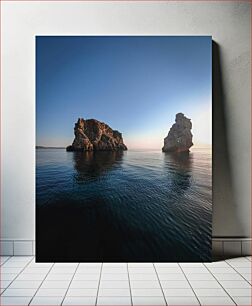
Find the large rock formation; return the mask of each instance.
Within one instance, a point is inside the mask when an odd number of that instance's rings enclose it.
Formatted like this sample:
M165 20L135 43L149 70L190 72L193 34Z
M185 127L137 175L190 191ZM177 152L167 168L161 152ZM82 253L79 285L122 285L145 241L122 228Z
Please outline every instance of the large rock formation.
M162 149L163 152L189 152L189 147L193 146L192 139L193 136L191 132L192 126L191 120L185 117L183 113L177 113L176 116L175 122L172 126L166 138L164 138L164 145Z
M127 150L126 146L123 142L122 134L116 130L111 129L108 125L104 123L94 119L89 119L85 120L80 117L75 125L74 132L75 137L72 144L65 149L68 151L114 151Z

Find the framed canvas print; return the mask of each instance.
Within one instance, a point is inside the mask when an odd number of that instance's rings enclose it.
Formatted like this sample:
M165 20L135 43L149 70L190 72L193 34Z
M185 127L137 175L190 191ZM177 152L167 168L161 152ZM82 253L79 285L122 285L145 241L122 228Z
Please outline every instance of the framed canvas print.
M36 36L36 262L128 262L211 261L212 213L212 38L208 36Z

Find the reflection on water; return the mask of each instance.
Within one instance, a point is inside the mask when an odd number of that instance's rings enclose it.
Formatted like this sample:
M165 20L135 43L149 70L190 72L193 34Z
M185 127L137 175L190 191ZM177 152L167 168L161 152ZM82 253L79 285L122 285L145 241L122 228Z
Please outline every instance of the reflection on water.
M157 261L208 261L211 257L211 218L212 212L211 151L203 150L194 150L190 153L177 155L155 151L89 152L69 152L53 150L36 150L36 252L38 261L115 261L119 262L142 261L148 262Z
M192 166L192 153L187 152L175 153L171 153L165 152L163 153L164 157L164 167L167 171L167 175L172 175L171 180L172 181L171 186L171 187L175 193L181 194L190 187L192 172L191 174Z
M177 166L177 168L182 170L185 171L190 170L190 169L192 165L192 154L194 153L187 152L173 153L169 153L165 152L163 153L165 161L171 161L174 166Z
M99 152L95 152L89 151L91 152L73 152L73 164L76 171L75 178L77 182L79 182L97 178L103 173L113 169L113 167L118 167L122 161L124 151L118 152L114 151L114 152L105 151Z

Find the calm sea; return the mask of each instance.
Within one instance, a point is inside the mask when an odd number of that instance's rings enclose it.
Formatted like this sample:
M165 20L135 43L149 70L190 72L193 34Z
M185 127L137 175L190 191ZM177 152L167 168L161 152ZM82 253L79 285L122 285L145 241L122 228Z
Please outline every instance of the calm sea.
M36 252L38 261L116 261L120 262L139 261L206 261L211 259L212 194L212 160L211 149L194 149L187 155L174 155L161 152L157 150L132 150L121 152L87 152L83 153L67 152L63 149L36 149Z

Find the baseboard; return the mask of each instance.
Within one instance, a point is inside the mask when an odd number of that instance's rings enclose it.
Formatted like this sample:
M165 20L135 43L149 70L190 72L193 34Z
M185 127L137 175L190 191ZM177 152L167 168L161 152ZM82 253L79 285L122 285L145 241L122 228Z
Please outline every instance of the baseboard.
M15 240L3 239L1 240L0 241L0 255L3 256L30 256L35 255L35 241L33 240Z
M250 256L252 255L251 242L252 238L235 238L229 237L221 238L223 237L219 237L217 238L213 238L212 241L212 250L213 258L221 259L233 257L246 256Z
M218 237L220 238L212 238L212 253L214 259L220 259L232 257L247 256L252 255L251 248L251 238L224 238ZM35 240L14 240L2 239L0 242L0 256L30 256L35 255Z

